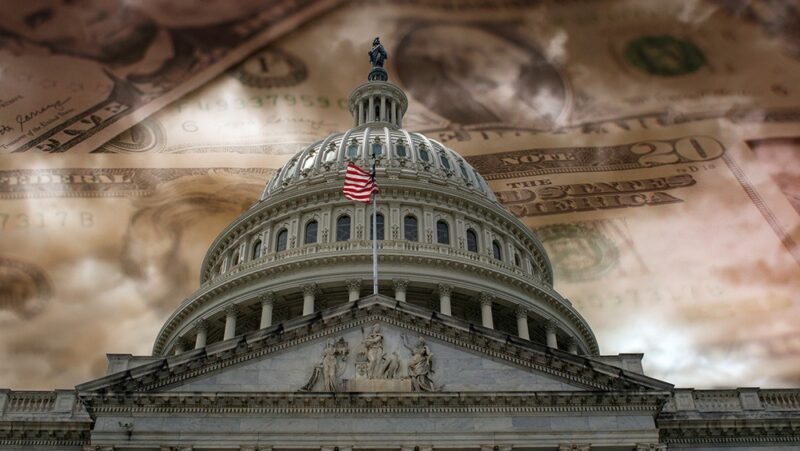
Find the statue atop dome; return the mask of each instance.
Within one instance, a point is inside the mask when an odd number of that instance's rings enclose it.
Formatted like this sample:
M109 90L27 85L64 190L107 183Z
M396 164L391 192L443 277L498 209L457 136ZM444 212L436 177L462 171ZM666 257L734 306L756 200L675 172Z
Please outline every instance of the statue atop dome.
M373 45L372 49L368 52L371 64L375 67L383 67L386 59L388 59L388 54L383 46L380 42L380 38L376 36L373 41Z
M388 81L388 73L383 67L385 62L388 58L388 54L380 41L379 37L374 37L372 49L368 53L370 62L373 66L368 76L368 81Z

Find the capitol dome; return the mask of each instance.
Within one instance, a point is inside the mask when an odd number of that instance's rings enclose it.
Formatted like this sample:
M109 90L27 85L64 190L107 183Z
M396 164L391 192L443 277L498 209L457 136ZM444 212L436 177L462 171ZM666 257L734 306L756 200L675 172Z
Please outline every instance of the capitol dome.
M155 356L178 353L299 318L311 318L328 309L372 296L372 206L346 199L342 193L345 169L350 162L367 169L374 163L380 192L377 198L378 277L379 294L430 310L433 315L451 316L481 327L576 354L597 355L600 351L590 327L570 303L553 289L553 271L542 244L531 231L499 203L483 178L457 153L435 140L401 128L408 101L402 90L390 82L383 67L373 67L367 82L354 89L349 98L349 109L353 116L353 127L345 132L332 134L297 153L268 182L259 200L223 230L212 243L201 265L201 287L178 307L159 332L153 350Z

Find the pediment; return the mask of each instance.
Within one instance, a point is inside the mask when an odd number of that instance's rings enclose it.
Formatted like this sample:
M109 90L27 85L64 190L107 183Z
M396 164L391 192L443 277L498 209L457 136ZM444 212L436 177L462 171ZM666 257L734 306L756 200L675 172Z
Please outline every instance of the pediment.
M578 391L663 390L671 385L580 356L573 355L487 329L478 328L453 318L439 316L428 310L380 296L370 296L350 305L335 307L312 317L306 317L179 355L162 359L78 386L80 392L219 392L295 393L300 392L397 392L420 391L453 392L551 392Z
M183 392L290 392L303 391L394 392L429 391L463 392L468 391L494 392L501 391L558 391L581 390L585 389L553 376L530 370L475 351L470 352L430 336L416 334L407 328L376 319L245 363L187 381L167 390Z

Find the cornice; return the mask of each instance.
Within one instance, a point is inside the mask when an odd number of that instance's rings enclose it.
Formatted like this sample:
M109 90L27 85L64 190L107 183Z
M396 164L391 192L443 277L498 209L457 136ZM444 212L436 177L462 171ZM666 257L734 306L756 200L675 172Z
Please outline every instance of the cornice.
M364 415L421 414L525 414L546 413L550 414L583 413L631 413L654 414L669 394L665 392L640 393L633 395L623 392L503 392L479 393L454 392L417 394L397 393L361 393L357 396L345 396L327 393L167 393L149 394L138 393L122 394L112 393L100 394L96 393L80 395L82 400L93 415L108 413L146 413L261 414L341 414Z

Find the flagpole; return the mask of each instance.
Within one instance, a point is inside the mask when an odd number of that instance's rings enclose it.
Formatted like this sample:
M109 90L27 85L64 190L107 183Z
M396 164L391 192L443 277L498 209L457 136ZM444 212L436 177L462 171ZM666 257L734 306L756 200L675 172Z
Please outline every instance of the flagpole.
M378 232L377 227L377 201L376 203L377 193L373 192L372 194L373 206L373 277L373 294L378 295L378 271L377 248L377 236ZM376 178L375 161L375 156L373 153L373 165L372 170L373 178ZM373 183L376 183L375 179Z

